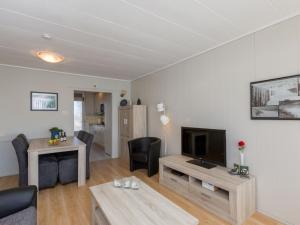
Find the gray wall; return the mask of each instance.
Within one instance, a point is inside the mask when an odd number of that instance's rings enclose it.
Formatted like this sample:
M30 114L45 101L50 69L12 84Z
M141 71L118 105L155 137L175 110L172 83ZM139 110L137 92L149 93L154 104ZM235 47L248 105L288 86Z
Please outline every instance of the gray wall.
M246 151L246 162L250 167L250 171L257 177L257 206L259 210L286 223L295 224L300 224L299 210L300 206L300 181L299 176L300 154L300 121L258 121L250 120L250 97L249 82L296 74L300 74L300 18L296 17L208 52L192 59L155 74L137 80L132 83L132 98L134 102L139 96L144 104L148 105L148 123L149 135L163 137L166 133L169 154L180 154L180 127L185 126L223 129L227 130L227 146L228 166L232 166L233 162L239 162L239 153L236 146L239 139L244 139L248 144ZM167 128L162 128L155 106L161 101L165 102L171 121Z
M17 68L0 65L0 98L1 102L0 119L0 176L4 176L18 173L18 168L16 156L11 144L11 140L19 133L24 133L30 138L49 137L49 128L56 126L60 127L66 131L68 136L73 134L73 100L74 90L106 92L112 93L112 157L118 157L118 107L120 100L120 94L121 90L127 90L130 94L130 82L126 81L69 75L61 73L49 72L37 70ZM30 91L36 91L59 92L59 112L30 112ZM94 85L98 86L95 89Z

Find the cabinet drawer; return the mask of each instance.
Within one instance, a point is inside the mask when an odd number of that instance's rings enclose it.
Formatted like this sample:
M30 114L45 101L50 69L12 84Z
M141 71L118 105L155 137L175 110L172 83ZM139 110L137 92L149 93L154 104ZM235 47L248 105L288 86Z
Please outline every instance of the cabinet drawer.
M182 177L174 175L170 173L164 172L163 178L163 182L169 187L173 189L175 191L179 193L185 192L183 193L188 193L188 178L186 177Z
M225 199L223 199L215 193L214 192L210 193L211 191L205 189L196 185L192 184L189 185L189 190L191 194L197 198L201 203L206 204L211 208L219 209L220 210L225 213L230 213L229 200Z

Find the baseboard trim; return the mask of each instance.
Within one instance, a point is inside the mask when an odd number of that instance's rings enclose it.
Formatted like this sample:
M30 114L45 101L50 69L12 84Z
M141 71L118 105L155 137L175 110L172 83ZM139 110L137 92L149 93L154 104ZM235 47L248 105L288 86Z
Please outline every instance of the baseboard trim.
M258 212L275 220L276 220L284 225L296 225L283 219L278 217L273 214L263 210L257 209L257 213Z

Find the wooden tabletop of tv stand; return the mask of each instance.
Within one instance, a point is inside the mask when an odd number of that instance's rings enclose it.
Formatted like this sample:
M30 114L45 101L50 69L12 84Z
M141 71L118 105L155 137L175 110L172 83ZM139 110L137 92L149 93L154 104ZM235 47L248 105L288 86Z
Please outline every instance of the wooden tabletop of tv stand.
M181 173L182 172L186 173L196 178L201 174L201 177L204 181L206 176L208 177L206 178L214 184L227 189L234 189L245 182L247 182L252 179L255 179L251 174L249 178L242 178L239 176L235 176L228 173L228 168L223 167L219 166L209 169L196 165L187 162L188 160L192 160L193 158L181 155L172 155L164 157L163 157L159 159L161 164L162 163L165 165L169 166L174 169L178 169Z

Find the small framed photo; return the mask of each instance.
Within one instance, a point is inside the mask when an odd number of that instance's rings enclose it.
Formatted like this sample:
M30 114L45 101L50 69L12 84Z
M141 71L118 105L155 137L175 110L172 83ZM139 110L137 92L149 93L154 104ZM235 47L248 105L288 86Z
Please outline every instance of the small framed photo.
M235 163L234 166L235 167L228 172L232 175L239 175L240 173L240 165Z
M243 177L247 177L248 179L249 175L249 167L247 166L240 166L240 176Z
M58 111L58 93L44 92L36 92L32 91L31 94L31 111Z

